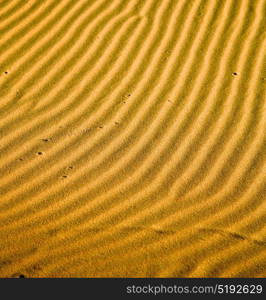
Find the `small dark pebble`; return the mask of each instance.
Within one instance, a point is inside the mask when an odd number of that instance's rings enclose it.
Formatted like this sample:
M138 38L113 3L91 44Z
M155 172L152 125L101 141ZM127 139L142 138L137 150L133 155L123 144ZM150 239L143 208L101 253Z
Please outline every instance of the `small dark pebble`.
M239 74L235 72L233 72L233 76L234 74L235 76Z
M99 126L99 128L103 128L103 126Z
M20 273L19 278L25 278L26 276L22 274L21 275Z
M64 175L61 177L66 178L67 178L67 175Z
M3 73L8 74L8 72L6 71Z
M69 166L68 169L73 169L73 166Z
M37 152L38 155L42 155L44 153L42 152Z
M42 141L47 142L50 140L48 139L42 139Z

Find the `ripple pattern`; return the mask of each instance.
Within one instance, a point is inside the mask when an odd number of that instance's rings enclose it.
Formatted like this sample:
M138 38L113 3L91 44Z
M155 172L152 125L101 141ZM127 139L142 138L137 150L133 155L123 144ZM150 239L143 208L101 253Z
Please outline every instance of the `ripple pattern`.
M0 277L153 277L266 277L266 92L266 0L114 0L40 1L0 0Z

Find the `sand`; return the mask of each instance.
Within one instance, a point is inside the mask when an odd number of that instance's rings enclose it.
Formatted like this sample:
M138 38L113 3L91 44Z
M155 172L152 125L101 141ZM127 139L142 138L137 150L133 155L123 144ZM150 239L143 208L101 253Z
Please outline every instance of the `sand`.
M0 187L0 277L266 277L266 271L266 179L266 99L265 95L266 75L266 0L129 0L85 0L45 1L0 0Z

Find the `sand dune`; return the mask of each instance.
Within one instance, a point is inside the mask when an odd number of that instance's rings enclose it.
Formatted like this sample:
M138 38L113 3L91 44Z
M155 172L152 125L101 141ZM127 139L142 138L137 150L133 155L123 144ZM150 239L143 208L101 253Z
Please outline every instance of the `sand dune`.
M0 0L0 233L0 277L7 277L231 277L266 277L266 213L265 209L266 191L265 157L266 153L266 101L265 95L266 73L266 0L260 0L177 0L116 0L42 1Z

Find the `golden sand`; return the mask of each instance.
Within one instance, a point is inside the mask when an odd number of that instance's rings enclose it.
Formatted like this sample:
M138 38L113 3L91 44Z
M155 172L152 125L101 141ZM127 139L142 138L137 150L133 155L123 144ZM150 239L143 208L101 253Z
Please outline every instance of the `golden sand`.
M266 188L265 158L266 150L266 43L266 0L66 0L62 1L52 0L0 0L0 206L0 277L110 277L266 277L266 212L265 208Z

